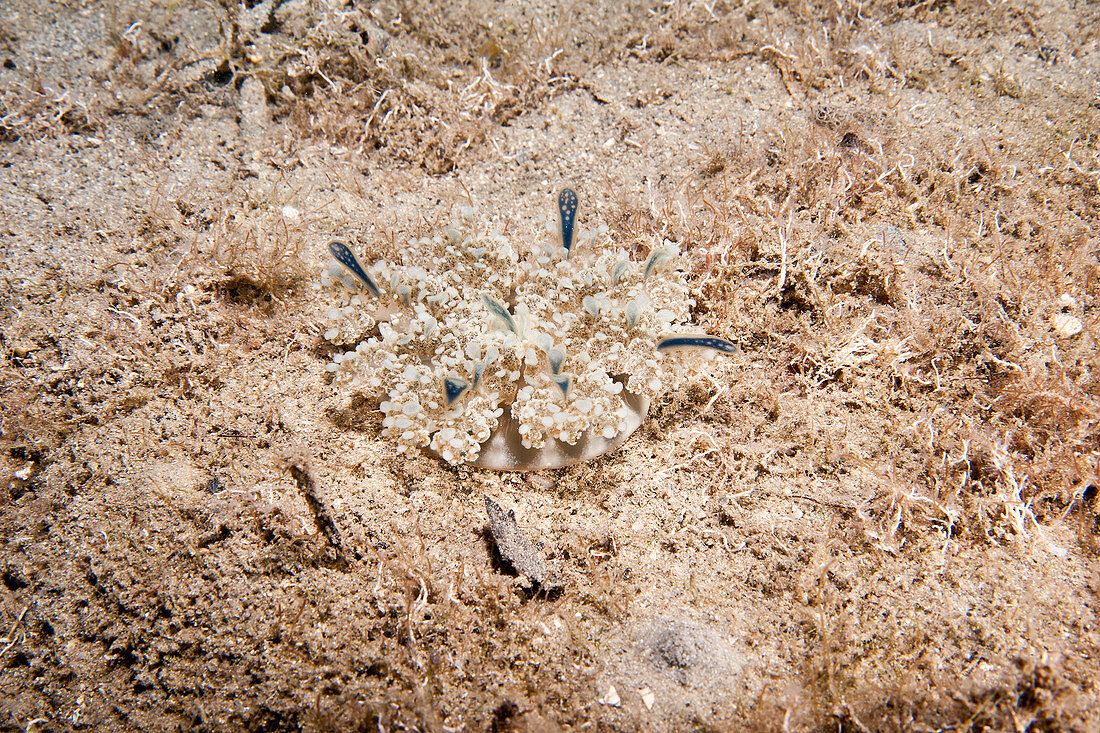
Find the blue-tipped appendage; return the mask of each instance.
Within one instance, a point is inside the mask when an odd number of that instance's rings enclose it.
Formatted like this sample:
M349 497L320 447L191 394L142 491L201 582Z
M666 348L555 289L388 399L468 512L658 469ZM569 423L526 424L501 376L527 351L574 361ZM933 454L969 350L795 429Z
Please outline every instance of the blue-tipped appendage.
M705 335L677 335L661 339L657 344L657 351L663 351L682 349L708 349L727 354L735 354L739 353L739 347L732 342L722 338Z
M558 202L561 228L562 243L568 257L572 247L574 237L576 216L579 201L577 195L572 189L566 188L561 191Z
M461 378L448 376L444 380L444 396L448 407L452 406L465 394L470 390L470 384L466 380Z
M512 334L519 335L519 329L514 319L505 305L491 296L482 293L482 298L483 302L492 315L500 321Z
M367 273L356 256L348 246L338 241L329 242L328 248L333 257L359 280L375 298L380 297L381 291Z

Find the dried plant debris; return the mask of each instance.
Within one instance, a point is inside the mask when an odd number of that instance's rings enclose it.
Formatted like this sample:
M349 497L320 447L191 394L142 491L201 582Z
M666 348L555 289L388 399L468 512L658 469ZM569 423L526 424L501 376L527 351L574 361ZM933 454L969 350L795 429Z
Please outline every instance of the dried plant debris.
M559 572L544 561L538 549L521 531L516 522L514 510L506 510L486 495L485 503L490 522L490 530L501 558L511 565L517 572L537 584L540 591L549 593L560 589L565 586Z
M286 453L283 458L286 467L294 479L313 516L317 530L323 535L334 552L339 565L346 564L344 553L345 548L339 530L330 510L320 496L309 457L300 450L291 450Z

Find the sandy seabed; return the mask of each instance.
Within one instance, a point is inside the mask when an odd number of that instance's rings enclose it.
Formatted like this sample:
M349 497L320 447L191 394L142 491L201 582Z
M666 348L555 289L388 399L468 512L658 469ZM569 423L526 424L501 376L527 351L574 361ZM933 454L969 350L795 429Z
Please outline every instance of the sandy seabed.
M649 2L614 3L250 2L12 2L0 6L0 392L0 731L693 730L1097 731L1100 712L1100 370L1100 5L1094 2ZM369 261L441 228L466 204L517 226L550 217L563 186L579 192L581 225L602 220L636 261L667 237L689 258L695 323L741 348L650 406L647 423L617 452L570 468L521 475L451 467L428 455L402 455L382 436L377 393L333 390L318 282L329 239L348 240ZM546 594L499 557L489 534L485 495L509 509L563 586Z

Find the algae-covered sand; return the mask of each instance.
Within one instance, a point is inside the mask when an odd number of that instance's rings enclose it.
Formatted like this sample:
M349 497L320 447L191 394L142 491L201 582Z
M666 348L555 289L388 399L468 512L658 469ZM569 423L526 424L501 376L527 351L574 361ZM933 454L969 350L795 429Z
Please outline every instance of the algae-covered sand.
M15 0L0 7L0 352L0 729L13 731L676 730L1096 730L1100 723L1100 498L1100 310L1100 5L1086 2L716 2L546 3L319 2L45 3ZM616 452L565 470L501 474L400 453L382 435L378 393L332 388L318 284L332 238L350 242L370 262L441 229L469 204L521 229L553 215L559 190L577 190L580 226L601 219L636 262L667 237L685 254L697 328L740 347L651 404L647 423ZM510 512L560 589L517 575L492 539L484 496Z

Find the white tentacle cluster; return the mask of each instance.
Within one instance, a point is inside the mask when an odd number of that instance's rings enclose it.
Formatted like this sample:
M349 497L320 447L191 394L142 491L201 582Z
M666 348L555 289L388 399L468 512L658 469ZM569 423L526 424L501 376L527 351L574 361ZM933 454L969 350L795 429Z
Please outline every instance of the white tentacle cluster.
M563 193L562 228L548 226L545 235L505 236L465 208L459 221L437 236L410 241L398 251L397 261L363 267L345 244L330 244L334 259L321 278L344 296L327 308L326 340L351 349L337 355L329 366L335 388L380 390L384 432L403 453L428 448L452 464L467 463L508 470L534 470L591 458L618 446L643 419L649 400L680 376L680 360L663 353L662 340L676 337L676 347L692 347L687 324L693 302L683 276L684 263L675 245L665 240L641 261L633 261L613 242L606 224L584 232L572 230L577 201Z

